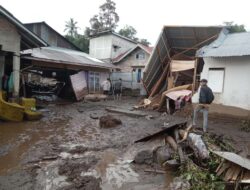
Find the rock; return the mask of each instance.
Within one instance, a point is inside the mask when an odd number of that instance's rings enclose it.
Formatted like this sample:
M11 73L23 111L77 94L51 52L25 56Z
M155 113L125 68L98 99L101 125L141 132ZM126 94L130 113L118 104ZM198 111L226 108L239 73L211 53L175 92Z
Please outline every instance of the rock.
M154 161L159 164L161 165L168 160L171 159L172 156L171 156L173 152L172 149L167 146L160 146L162 147L157 147L154 151Z
M173 182L169 185L169 189L172 190L189 190L191 187L189 182L181 177L178 177L174 178Z
M134 162L137 164L152 164L153 162L153 151L149 149L147 150L143 150L137 153L134 159Z
M109 128L116 127L118 125L122 124L121 120L114 117L110 115L108 115L100 117L99 122L100 127L103 128Z
M99 119L99 115L96 113L91 113L90 116L90 118L95 119Z

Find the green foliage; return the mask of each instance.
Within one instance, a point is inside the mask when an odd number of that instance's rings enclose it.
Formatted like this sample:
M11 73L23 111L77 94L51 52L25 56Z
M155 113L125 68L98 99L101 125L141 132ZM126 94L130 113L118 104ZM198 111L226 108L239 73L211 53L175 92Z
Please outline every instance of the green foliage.
M89 51L89 40L84 36L86 35L82 35L78 34L73 37L68 35L64 36L71 42L82 50L83 52L88 53Z
M117 26L118 21L119 23L119 16L116 11L116 3L111 0L106 0L106 2L99 7L99 14L94 15L90 20L91 29L91 33L92 35L102 31L108 30L112 30L113 32Z
M136 37L135 37L137 33L136 29L134 27L127 25L125 25L125 27L121 29L120 29L118 33L121 35L134 40Z
M214 171L212 168L217 167L219 163L216 161L215 160L211 161L210 161L209 165L213 167L208 169L204 169L195 165L190 159L187 163L181 166L180 171L181 174L184 179L188 180L191 186L191 190L223 190L225 189L225 185L223 181L218 177L216 175L213 171Z
M245 120L241 121L241 129L240 127L241 131L243 131L249 133L250 131L250 119Z
M70 19L69 21L66 21L64 32L67 31L67 35L72 37L76 37L77 36L79 27L77 27L77 22L73 20L75 19L71 18Z
M227 26L230 33L233 33L246 32L245 26L243 25L234 24L234 22L230 21L232 22L224 22L224 25Z
M146 46L149 46L151 43L146 39L140 39L140 43Z
M121 29L120 29L118 33L121 35L131 39L146 46L149 46L150 44L147 39L140 39L136 37L137 32L135 28L131 26L127 25L125 25L125 27Z

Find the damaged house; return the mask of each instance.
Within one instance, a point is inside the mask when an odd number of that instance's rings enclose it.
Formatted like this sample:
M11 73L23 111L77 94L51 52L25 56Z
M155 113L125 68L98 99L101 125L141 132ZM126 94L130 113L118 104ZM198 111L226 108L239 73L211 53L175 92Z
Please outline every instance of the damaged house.
M24 25L9 12L0 5L0 90L7 90L7 82L10 77L13 82L13 86L11 90L14 98L19 96L20 82L19 84L20 78L20 51L32 48L37 48L43 46L47 46L47 43L38 37L33 33L27 29Z
M92 57L85 53L68 49L56 47L44 47L42 48L38 48L26 50L21 53L22 65L24 72L28 72L27 82L30 86L34 85L30 79L29 74L32 73L38 74L44 77L51 78L55 78L58 82L55 87L56 93L51 87L51 94L55 94L59 96L66 97L70 97L75 96L77 100L82 99L86 94L93 93L101 93L101 82L105 80L109 77L110 73L113 68L113 65L99 60ZM38 94L45 95L49 93L46 89L41 92L39 88L34 90L32 94Z
M181 97L190 96L193 92L197 90L201 72L204 64L203 59L196 56L196 51L200 48L208 44L209 44L217 38L222 30L222 27L204 27L182 26L164 26L161 32L153 52L150 57L143 76L143 83L149 97L147 104L152 106L155 109L161 110L163 107L167 107L168 111L171 112L170 109L176 106L176 102Z
M94 36L90 37L90 45L89 47L90 55L106 62L114 64L116 67L116 71L113 72L111 77L114 82L120 78L124 79L123 80L123 87L135 89L140 87L139 83L140 83L141 79L143 76L143 72L153 48L145 46L134 41L130 39L120 35L114 32L108 31L104 31L106 32L101 32Z
M208 79L208 84L211 88L215 94L215 98L214 102L218 104L242 108L250 111L250 104L249 100L250 96L249 74L250 70L250 33L246 32L239 33L235 33L229 34L225 29L215 41L208 45L201 48L197 53L198 56L204 59L204 66L201 75L202 78Z

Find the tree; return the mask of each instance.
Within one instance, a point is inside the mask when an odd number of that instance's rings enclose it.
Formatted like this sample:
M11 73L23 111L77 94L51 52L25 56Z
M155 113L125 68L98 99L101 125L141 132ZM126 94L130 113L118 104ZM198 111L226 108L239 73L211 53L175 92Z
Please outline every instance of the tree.
M70 19L69 21L66 21L64 32L67 31L67 35L73 37L75 37L78 33L79 26L78 28L77 26L77 22L73 20L75 19L71 18Z
M121 35L131 39L135 39L137 37L135 37L137 33L136 29L134 27L127 25L125 25L125 27L121 29L120 29L118 33Z
M224 25L227 26L230 33L247 32L246 31L245 26L243 25L234 24L234 22L230 21L232 22L224 22Z
M91 32L91 34L95 34L102 31L109 30L114 31L117 26L117 24L119 21L119 17L116 11L116 3L111 0L106 0L106 2L99 7L99 13L98 15L94 15L90 20Z
M140 39L140 43L146 46L149 46L151 43L146 39Z
M73 37L69 35L66 35L65 38L69 40L72 43L83 51L83 52L88 53L89 51L89 41L87 37L85 35L77 34L77 35Z
M131 26L127 25L126 24L124 28L123 26L122 30L121 28L118 33L121 35L131 39L146 46L149 46L150 44L147 39L140 39L136 37L137 32L135 28Z

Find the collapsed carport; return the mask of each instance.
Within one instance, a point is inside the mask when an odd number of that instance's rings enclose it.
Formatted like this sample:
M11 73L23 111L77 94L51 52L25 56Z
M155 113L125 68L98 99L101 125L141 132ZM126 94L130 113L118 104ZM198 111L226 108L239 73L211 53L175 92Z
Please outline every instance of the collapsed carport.
M161 109L165 104L165 98L168 90L175 88L179 89L188 89L193 92L198 88L199 75L202 69L204 63L202 59L196 57L196 51L200 48L210 43L216 39L222 30L224 28L215 26L209 27L180 26L164 26L161 32L157 42L146 67L144 74L143 80L144 86L148 94L150 100L154 108ZM173 67L178 68L177 70L173 70ZM184 85L183 88L180 87Z
M82 52L61 48L53 47L44 47L42 48L38 48L27 50L22 52L21 57L21 70L23 78L23 88L22 92L27 94L29 96L36 94L46 95L52 93L64 98L75 98L78 100L82 99L86 94L91 93L98 93L100 90L100 85L101 81L107 78L109 74L113 67L113 65L101 61L97 59L91 57L87 54ZM59 83L53 84L48 84L44 87L43 85L41 88L41 79L36 80L36 87L30 83L30 74L34 75L38 75L41 77L50 79L54 79ZM32 94L29 89L30 85L34 89ZM53 85L56 87L47 89L46 87ZM56 86L56 84L61 85L59 90Z

